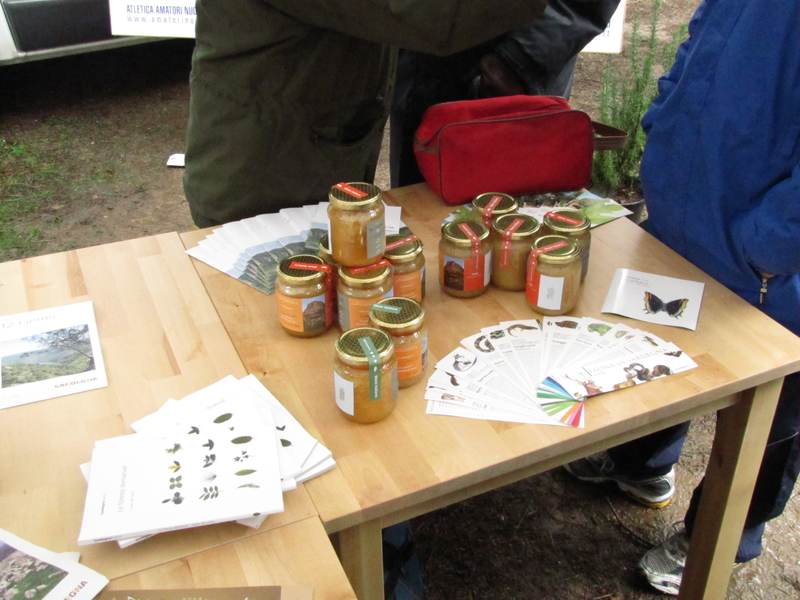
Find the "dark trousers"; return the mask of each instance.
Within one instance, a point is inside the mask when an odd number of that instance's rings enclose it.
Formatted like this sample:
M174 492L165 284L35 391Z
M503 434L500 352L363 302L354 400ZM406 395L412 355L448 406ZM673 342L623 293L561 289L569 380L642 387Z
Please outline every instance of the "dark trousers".
M761 555L761 540L766 522L782 513L792 493L799 469L800 441L800 373L794 373L785 378L756 483L736 557L736 562L745 562ZM610 449L609 453L618 469L635 478L646 478L666 474L677 461L690 424L684 423L643 437ZM685 519L685 524L690 535L698 507L702 482L694 491Z

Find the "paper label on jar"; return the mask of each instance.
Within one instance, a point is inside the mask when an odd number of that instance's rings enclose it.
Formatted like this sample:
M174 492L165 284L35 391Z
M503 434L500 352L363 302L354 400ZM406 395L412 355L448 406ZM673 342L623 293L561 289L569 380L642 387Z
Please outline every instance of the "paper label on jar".
M424 284L424 265L423 267L410 273L402 274L395 273L393 280L394 292L396 296L404 297L413 299L422 303L422 292Z
M325 294L309 298L292 298L276 292L279 323L285 328L291 331L301 332L308 332L323 329L329 325Z
M368 257L379 257L383 255L385 247L385 240L386 236L385 225L385 217L383 216L367 223L365 227L366 243L366 253Z
M352 298L339 294L338 301L339 323L343 331L359 327L365 327L369 326L369 314L371 306L380 299L395 296L393 288L381 297L377 297L365 299Z
M541 308L548 310L560 310L562 306L565 278L548 276L536 272L529 281L526 290L526 296L529 302Z
M395 345L395 354L397 358L398 366L398 376L400 380L410 379L422 373L425 363L425 345L422 340L416 344L402 345Z
M481 255L467 259L456 258L448 255L442 255L442 263L441 267L444 271L444 285L452 289L464 291L470 291L484 288L489 284L491 273L491 259L492 255L491 251L485 255Z
M354 416L355 410L355 404L354 383L342 378L339 374L334 371L335 400L338 407L347 414Z

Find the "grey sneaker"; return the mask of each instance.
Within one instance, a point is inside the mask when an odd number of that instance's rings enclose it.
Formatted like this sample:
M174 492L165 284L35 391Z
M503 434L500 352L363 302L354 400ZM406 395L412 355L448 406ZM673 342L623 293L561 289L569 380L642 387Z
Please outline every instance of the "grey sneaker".
M655 509L662 508L668 505L675 491L675 475L673 467L667 475L643 479L633 479L616 470L614 462L605 450L563 466L571 474L580 480L593 483L614 482L619 489L644 506Z
M687 555L689 543L689 539L683 522L672 524L664 542L648 551L639 561L639 566L652 586L663 593L671 595L678 595Z

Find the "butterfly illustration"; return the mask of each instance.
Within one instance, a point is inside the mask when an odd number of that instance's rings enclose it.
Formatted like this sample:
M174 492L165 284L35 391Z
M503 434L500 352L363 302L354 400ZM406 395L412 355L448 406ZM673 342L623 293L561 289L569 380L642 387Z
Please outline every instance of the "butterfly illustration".
M677 318L683 313L689 301L688 299L678 299L667 302L662 301L659 297L649 292L644 293L645 312L649 314L654 314L660 311L666 312L669 316Z

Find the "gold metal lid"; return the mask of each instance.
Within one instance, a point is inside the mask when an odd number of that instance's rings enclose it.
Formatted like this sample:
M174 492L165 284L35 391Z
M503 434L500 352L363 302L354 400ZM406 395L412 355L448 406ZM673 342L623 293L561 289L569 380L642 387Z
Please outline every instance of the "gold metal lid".
M404 297L390 297L378 301L371 306L369 314L369 321L372 326L385 330L392 334L403 334L411 332L419 328L425 319L425 310L421 303L415 300Z
M392 270L391 265L384 259L383 264L379 263L363 267L339 267L339 277L348 285L356 287L366 287L379 284L386 280L391 276Z
M369 363L369 357L359 339L364 338L370 340L378 355L382 361L391 357L394 352L394 345L391 336L382 330L371 327L361 327L348 330L339 337L336 343L336 352L340 359L349 364L366 367Z
M481 212L490 202L499 197L499 201L491 213L495 216L515 212L518 208L518 203L515 198L507 194L495 192L491 192L478 195L472 202L472 206Z
M457 219L444 224L441 229L442 237L451 242L459 246L469 246L473 243L468 235L461 229L462 225L466 225L477 237L481 241L487 239L489 235L489 230L486 226L479 222L465 219Z
M334 207L346 210L357 210L369 207L381 200L381 189L373 184L361 182L351 182L349 183L340 183L332 186L329 192L329 200Z
M573 235L589 229L590 225L590 221L582 211L564 208L551 210L545 216L543 222L550 230L559 234Z
M578 258L580 254L580 248L575 240L565 236L555 235L548 235L538 238L532 245L532 249L539 250L552 246L552 248L538 255L538 260L543 263L552 264L566 264Z
M529 215L518 213L511 213L513 214L502 215L496 218L493 223L493 227L496 232L502 236L507 229L517 220L523 221L519 226L511 235L511 240L525 240L532 237L539 231L540 225L539 221L535 218Z
M419 239L413 239L401 245L392 248L391 246L396 243L413 236L408 236L400 234L391 234L386 236L386 243L387 249L384 253L384 257L393 262L397 262L402 263L411 261L416 257L423 252L424 247L422 243Z
M297 254L285 258L279 263L277 271L282 278L291 282L304 283L310 283L324 278L326 274L324 270L305 269L300 267L293 267L292 264L297 263L304 263L318 265L323 265L327 264L321 257L309 254Z

